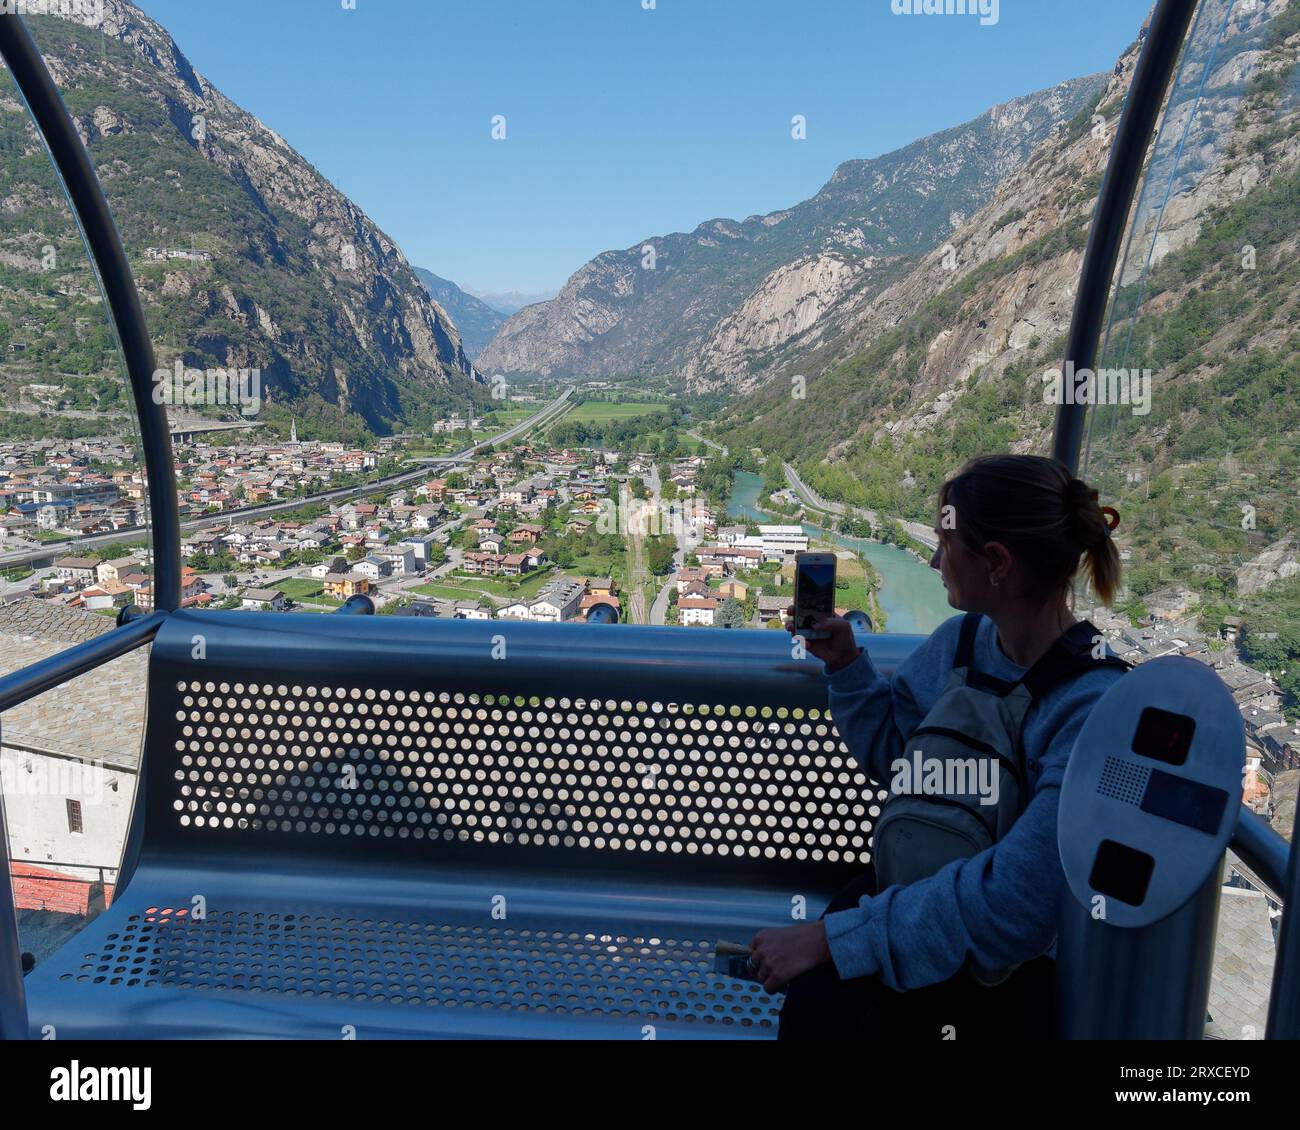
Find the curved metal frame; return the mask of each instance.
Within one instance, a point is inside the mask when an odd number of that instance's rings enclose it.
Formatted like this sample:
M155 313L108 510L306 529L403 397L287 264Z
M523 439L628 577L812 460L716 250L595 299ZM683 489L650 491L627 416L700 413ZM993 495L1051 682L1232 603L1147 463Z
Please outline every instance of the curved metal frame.
M1119 256L1136 193L1143 177L1146 157L1199 4L1198 0L1160 0L1136 69L1094 215L1065 353L1065 364L1077 371L1095 367ZM1242 805L1231 845L1285 904L1270 997L1267 1039L1300 1038L1300 846L1288 846L1283 838ZM1064 403L1057 410L1053 455L1076 472L1089 413L1087 403Z
M180 530L175 477L166 410L153 400L155 358L134 277L97 175L41 55L21 17L14 14L0 15L0 52L36 124L66 190L105 293L122 350L135 403L148 481L153 544L154 607L159 611L172 611L180 605Z
M1064 361L1074 372L1095 367L1113 280L1133 201L1142 177L1145 160L1198 0L1160 0L1134 75L1100 193L1087 246ZM1057 409L1053 454L1073 471L1077 469L1089 405L1066 402Z

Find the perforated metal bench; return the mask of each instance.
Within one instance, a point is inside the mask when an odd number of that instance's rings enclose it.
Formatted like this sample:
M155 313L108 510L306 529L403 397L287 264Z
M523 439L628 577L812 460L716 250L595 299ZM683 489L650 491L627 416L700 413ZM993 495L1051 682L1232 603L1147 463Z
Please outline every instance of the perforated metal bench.
M793 660L785 633L185 612L171 614L152 647L143 775L123 878L114 905L26 979L31 1032L87 1037L314 1036L544 1036L666 1037L774 1036L780 998L713 972L716 941L747 942L757 928L789 921L801 899L810 918L864 865L878 795L847 755L827 714L819 662ZM872 637L873 655L888 670L917 643L914 637Z

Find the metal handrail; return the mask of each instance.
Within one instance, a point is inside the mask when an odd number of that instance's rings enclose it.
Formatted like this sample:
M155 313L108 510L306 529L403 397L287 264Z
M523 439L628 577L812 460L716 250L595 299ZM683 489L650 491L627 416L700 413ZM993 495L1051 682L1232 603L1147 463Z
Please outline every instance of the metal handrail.
M0 714L72 679L90 672L152 641L167 618L167 613L157 611L0 679ZM10 874L9 842L4 813L3 797L0 797L0 862L4 865L0 879L0 1039L27 1038L27 1023L22 978L21 944L17 924L15 902Z
M365 594L354 594L334 611L333 615L376 615L376 605L373 598Z
M1242 804L1230 846L1268 889L1267 893L1282 902L1288 885L1286 878L1290 846L1287 841L1261 817L1248 807Z
M9 842L3 797L0 795L0 859L5 867L0 877L0 1040L24 1040L28 1038L28 1026L21 943L17 922L16 900L11 876L9 856Z
M0 714L70 680L88 673L115 659L151 642L169 615L157 611L0 679ZM3 799L0 795L0 864L4 865L0 879L0 1039L27 1039L28 1031L23 975L21 941L17 924L17 911L11 876L11 863ZM118 887L125 886L120 872Z
M1300 847L1295 842L1295 835L1293 831L1289 865L1285 883L1285 900L1270 995L1266 1039L1300 1039Z
M438 669L444 690L468 693L504 693L541 697L681 702L725 702L797 709L826 709L823 663L807 655L786 632L622 625L614 632L594 632L587 623L542 623L517 620L432 619L361 615L344 628L333 617L250 611L210 612L184 609L171 614L158 646L189 650L188 641L201 632L208 656L235 670L265 667L267 655L286 670L310 670L317 681L354 679L361 670L373 684L399 686L410 678L412 655L427 669ZM857 635L879 671L890 676L927 638L919 635Z
M167 618L168 613L156 612L80 644L71 647L55 655L0 678L0 714L70 680L85 674L152 641Z
M179 512L166 407L154 401L155 358L135 281L118 232L96 173L41 55L21 17L11 12L0 15L0 52L28 108L64 186L104 292L123 353L136 408L148 482L154 553L154 608L165 611L179 607L181 587Z

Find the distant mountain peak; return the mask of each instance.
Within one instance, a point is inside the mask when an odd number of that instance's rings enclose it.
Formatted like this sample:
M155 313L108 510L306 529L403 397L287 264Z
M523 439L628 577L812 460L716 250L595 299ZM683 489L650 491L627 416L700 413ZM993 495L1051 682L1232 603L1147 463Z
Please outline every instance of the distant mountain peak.
M840 252L865 258L919 255L931 250L991 198L996 188L1058 124L1073 117L1105 85L1106 75L1071 80L990 108L977 117L879 157L844 161L814 196L794 206L741 221L720 216L706 220L689 232L650 237L626 249L607 251L577 270L554 300L512 314L480 358L493 371L606 377L644 372L682 372L699 361L702 348L724 320L739 311L775 270L825 254ZM652 266L646 267L640 250L648 245L656 250Z

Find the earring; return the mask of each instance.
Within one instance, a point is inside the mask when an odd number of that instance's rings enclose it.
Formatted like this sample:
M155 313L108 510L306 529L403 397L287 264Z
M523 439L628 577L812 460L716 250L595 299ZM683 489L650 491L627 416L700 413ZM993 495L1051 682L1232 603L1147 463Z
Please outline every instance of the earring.
M989 580L992 587L998 587L1001 581L996 577L990 576Z

